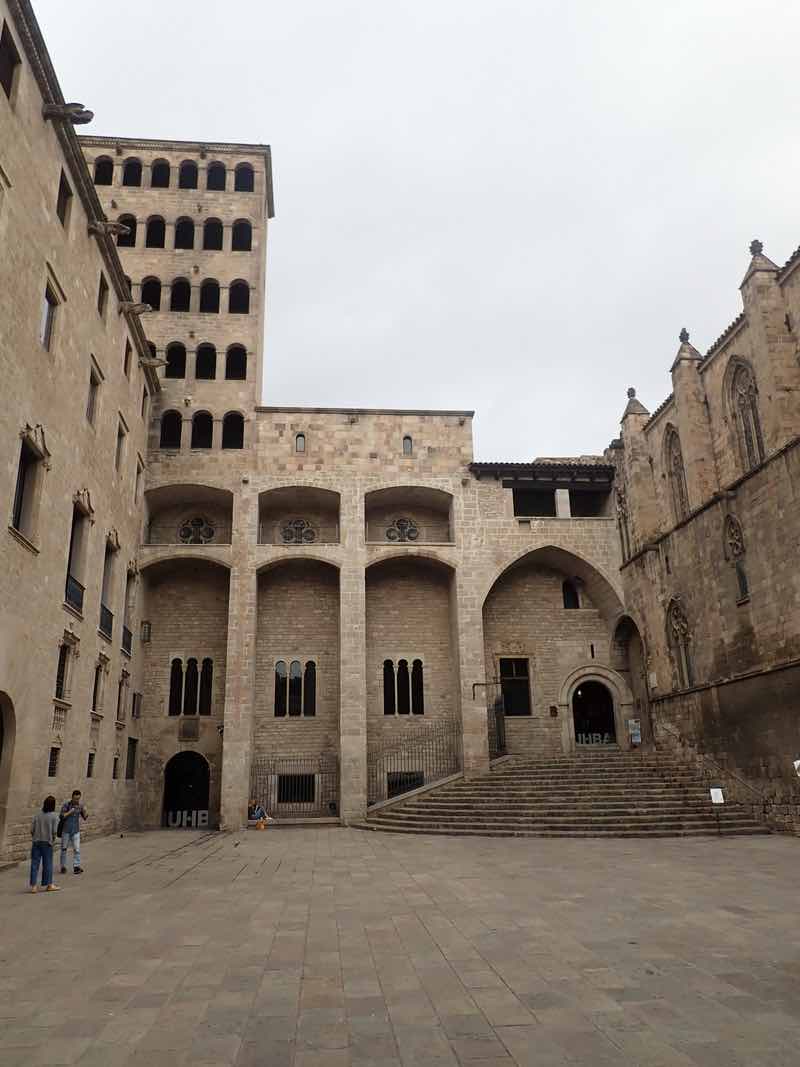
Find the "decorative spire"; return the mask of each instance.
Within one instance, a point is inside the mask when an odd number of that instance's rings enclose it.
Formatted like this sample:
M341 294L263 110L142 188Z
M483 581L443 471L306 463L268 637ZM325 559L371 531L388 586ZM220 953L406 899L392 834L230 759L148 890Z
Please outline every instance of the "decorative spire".
M633 414L640 415L650 415L647 410L636 397L636 392L635 388L631 387L627 390L628 403L623 414L623 420L629 415Z
M636 391L634 387L629 387L627 390L627 395L629 399L633 399L636 395Z
M763 253L763 244L760 240L754 239L750 244L749 248L751 255L757 255Z
M688 343L690 336L688 331L684 326L679 333L679 339L682 344Z

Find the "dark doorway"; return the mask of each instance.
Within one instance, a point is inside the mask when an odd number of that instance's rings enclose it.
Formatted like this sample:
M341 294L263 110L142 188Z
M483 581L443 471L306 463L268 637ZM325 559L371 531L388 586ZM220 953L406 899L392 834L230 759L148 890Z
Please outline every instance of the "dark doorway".
M580 684L573 695L573 708L576 743L580 745L615 744L616 737L613 700L607 686L595 681L587 681Z
M164 801L163 822L165 826L176 828L201 828L209 826L209 769L207 761L197 753L185 751L177 754L166 764L164 782Z

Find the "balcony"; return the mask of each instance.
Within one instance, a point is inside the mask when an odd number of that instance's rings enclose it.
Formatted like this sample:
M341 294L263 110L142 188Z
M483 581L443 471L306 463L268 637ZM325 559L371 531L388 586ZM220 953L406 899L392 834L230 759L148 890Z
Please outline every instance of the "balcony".
M122 630L122 638L121 647L123 652L130 656L132 652L132 632L127 626L123 625Z
M453 544L452 497L450 493L430 487L408 485L388 488L368 492L365 497L366 542L370 544L404 545L425 544Z
M338 544L340 539L339 520L339 494L330 490L306 486L286 486L262 492L259 497L259 516L258 539L260 545L276 545L289 548L325 544Z
M145 496L147 520L142 543L149 546L184 546L193 550L205 546L230 545L232 533L233 497L230 491L195 483L165 485L146 491Z
M69 574L67 576L65 594L65 602L77 612L82 613L83 607L85 588L76 578Z
M113 633L113 613L105 605L101 603L100 610L99 631L101 635L111 640Z
M338 524L321 524L301 518L295 518L277 522L270 522L259 524L259 545L269 545L296 546L314 544L339 544L339 531Z
M190 516L178 522L152 522L146 527L144 544L149 545L183 545L192 546L214 544L231 545L231 524L226 522L216 522L204 514Z

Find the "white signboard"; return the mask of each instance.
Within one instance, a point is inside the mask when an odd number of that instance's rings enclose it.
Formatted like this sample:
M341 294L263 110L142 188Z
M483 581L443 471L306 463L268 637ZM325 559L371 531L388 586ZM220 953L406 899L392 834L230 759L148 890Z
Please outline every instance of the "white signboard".
M721 788L711 788L710 791L711 799L712 803L716 805L720 804L724 804L724 800L723 791Z
M642 740L641 733L641 719L628 719L627 722L630 740L632 745L641 745Z

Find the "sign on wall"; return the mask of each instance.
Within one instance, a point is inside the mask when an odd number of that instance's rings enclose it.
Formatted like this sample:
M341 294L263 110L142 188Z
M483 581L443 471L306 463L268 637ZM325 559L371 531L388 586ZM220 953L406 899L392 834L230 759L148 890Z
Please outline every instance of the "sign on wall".
M166 825L170 828L206 828L209 824L209 814L208 810L195 810L191 811L166 811Z

